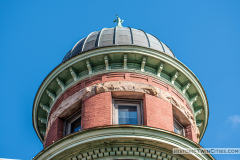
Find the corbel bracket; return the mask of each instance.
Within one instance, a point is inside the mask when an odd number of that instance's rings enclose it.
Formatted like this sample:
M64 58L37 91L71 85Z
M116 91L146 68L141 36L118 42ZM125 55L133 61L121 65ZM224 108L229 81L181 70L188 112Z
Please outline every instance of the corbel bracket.
M49 113L50 109L51 108L47 106L40 103L40 105L43 109L44 110L48 113Z
M141 65L141 71L145 72L144 71L144 69L146 61L146 57L143 57L143 59Z
M161 62L157 71L157 76L160 77L160 75L163 69L164 64L165 63Z
M194 97L190 99L190 103L191 105L195 102L197 101L198 97L198 95L194 96Z
M198 128L200 128L202 126L203 122L203 120L197 120L196 123Z
M65 84L60 80L59 79L57 76L56 80L58 84L61 88L63 91L65 88Z
M127 55L124 55L124 69L127 69Z
M41 130L40 133L45 136L46 132Z
M171 82L173 85L178 76L179 72L177 70L171 78Z
M44 118L42 118L38 117L39 121L42 123L46 124L47 126L47 120Z
M73 67L69 68L71 74L75 82L78 78L77 77L77 75L73 69L71 68Z
M195 118L196 117L200 114L202 114L200 113L204 110L202 109L197 109L194 114L195 114Z
M48 90L46 90L46 91L48 95L52 100L53 101L54 101L56 97L54 93L53 93Z
M105 66L106 66L106 70L109 70L109 67L108 56L104 56Z
M90 75L91 73L92 75L92 69L89 61L86 61L87 67Z
M182 91L184 95L189 88L191 84L192 83L188 83L184 86L183 85Z

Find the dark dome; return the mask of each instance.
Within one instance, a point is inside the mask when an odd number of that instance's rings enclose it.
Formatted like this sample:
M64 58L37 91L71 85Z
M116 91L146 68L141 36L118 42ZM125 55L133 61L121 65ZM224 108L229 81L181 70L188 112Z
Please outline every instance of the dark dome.
M85 51L86 51L100 47L116 45L136 45L146 47L160 51L172 57L175 57L173 53L169 47L167 46L156 37L141 30L128 27L117 27L119 26L112 28L104 28L100 31L96 31L91 33L85 38L82 39L78 41L75 45L65 56L62 62L66 61L72 57Z

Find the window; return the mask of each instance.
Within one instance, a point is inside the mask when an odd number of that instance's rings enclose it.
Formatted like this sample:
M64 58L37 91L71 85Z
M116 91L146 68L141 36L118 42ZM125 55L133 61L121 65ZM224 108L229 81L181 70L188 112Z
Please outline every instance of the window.
M174 132L176 133L184 136L184 128L174 117Z
M65 135L67 135L78 131L81 130L81 112L79 111L77 112L66 120L65 123L64 131Z
M114 104L113 107L113 124L134 124L139 125L143 124L142 121L142 101L140 100L119 99L118 99L113 99Z

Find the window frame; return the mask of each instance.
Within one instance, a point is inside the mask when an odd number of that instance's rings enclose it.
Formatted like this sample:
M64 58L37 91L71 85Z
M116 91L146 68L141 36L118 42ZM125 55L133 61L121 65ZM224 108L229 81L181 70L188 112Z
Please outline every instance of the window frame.
M119 124L118 121L118 106L120 105L133 106L137 106L137 116L138 124L135 125L143 125L143 113L142 100L134 99L125 99L113 98L112 117L112 124Z
M71 134L71 129L72 123L79 119L80 117L81 119L81 110L78 111L65 120L64 125L64 136ZM82 120L81 121L82 123Z
M178 131L178 133L176 133L174 130L174 133L182 135L183 136L185 136L185 132L184 128L180 122L173 117L173 121L174 123L173 124L175 129L176 127ZM180 134L179 132L179 130L181 132Z

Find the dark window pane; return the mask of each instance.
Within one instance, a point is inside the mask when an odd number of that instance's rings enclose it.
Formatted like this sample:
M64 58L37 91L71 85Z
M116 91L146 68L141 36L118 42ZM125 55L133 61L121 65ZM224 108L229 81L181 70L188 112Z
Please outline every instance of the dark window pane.
M178 133L178 129L174 126L174 132L177 133Z
M81 117L79 118L75 121L72 123L71 124L71 133L76 132L80 130L81 130Z
M127 106L119 105L118 108L118 123L121 124L138 124L137 117L137 106Z

